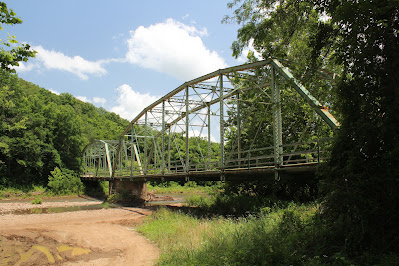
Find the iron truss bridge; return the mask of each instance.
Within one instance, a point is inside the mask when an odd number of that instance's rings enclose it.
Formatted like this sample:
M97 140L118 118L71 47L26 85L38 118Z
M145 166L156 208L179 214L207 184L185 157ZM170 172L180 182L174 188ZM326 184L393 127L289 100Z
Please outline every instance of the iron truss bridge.
M83 169L82 178L87 179L146 181L155 180L226 180L258 178L270 175L278 178L281 173L314 171L316 165L328 156L327 150L332 131L340 125L330 113L292 74L290 70L276 59L270 59L219 70L187 82L167 94L147 107L138 114L120 136L120 140L95 140L85 147L83 154ZM317 132L318 128L324 128L323 132ZM304 112L300 108L309 110Z

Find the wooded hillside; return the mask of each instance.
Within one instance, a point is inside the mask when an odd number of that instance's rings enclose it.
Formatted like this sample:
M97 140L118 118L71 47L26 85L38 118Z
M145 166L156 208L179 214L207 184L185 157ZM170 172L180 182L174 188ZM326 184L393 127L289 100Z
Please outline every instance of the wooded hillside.
M80 167L81 150L91 139L116 139L129 122L115 114L109 112L102 108L98 108L91 104L83 102L66 93L58 95L36 85L19 78L15 74L11 74L0 69L0 186L20 186L38 184L47 184L49 173L56 167L67 168L74 171L78 171Z

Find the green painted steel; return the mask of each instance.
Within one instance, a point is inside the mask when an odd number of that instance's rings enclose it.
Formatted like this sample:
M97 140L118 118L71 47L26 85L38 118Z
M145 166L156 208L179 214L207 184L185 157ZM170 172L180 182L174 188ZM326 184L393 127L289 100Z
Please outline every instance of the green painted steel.
M133 119L117 141L94 140L83 150L83 170L82 177L107 179L126 178L133 180L161 179L166 180L174 177L187 179L197 176L206 179L252 173L255 177L260 173L278 173L286 171L298 171L311 168L325 158L323 145L328 145L328 141L317 139L307 143L301 143L302 135L298 143L283 143L283 130L281 88L287 89L291 86L333 130L340 125L333 116L310 93L292 74L293 73L275 58L218 70L185 83L147 107ZM243 145L242 133L247 131L246 127L249 117L243 117L243 110L255 110L255 103L271 108L273 134L272 147L263 147L257 144L257 131L254 139L249 140L250 144ZM252 102L245 99L246 93L251 93L262 101ZM262 132L264 125L260 125L258 131ZM305 126L303 135L308 132ZM262 97L270 93L271 97Z

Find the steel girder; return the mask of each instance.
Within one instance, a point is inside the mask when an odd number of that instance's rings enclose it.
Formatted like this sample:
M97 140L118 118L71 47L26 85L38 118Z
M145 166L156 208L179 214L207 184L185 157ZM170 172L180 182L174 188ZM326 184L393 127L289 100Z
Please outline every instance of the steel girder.
M147 107L135 117L121 135L118 142L112 142L112 150L108 141L95 141L85 149L85 154L86 174L93 172L91 166L95 156L108 163L103 170L110 178L121 177L138 178L154 176L162 178L179 175L187 178L194 172L212 172L219 173L221 177L228 171L269 167L277 169L292 164L320 162L320 139L310 143L283 144L280 85L287 84L299 94L332 129L340 126L335 119L309 92L300 82L295 79L290 71L274 58L219 70L187 82L167 94ZM249 92L258 95L268 95L269 91L271 95L269 102L257 102L271 107L273 132L273 145L269 147L243 147L241 137L248 117L242 117L241 110L244 103L247 109L249 104L242 96ZM296 155L308 154L298 159ZM306 146L306 152L299 147ZM262 73L261 75L255 75L255 71Z

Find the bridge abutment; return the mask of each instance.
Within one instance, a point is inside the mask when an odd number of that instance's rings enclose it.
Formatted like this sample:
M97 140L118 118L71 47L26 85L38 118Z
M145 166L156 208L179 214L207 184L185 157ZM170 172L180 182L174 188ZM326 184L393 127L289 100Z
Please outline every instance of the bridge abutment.
M141 200L145 200L147 196L147 183L144 181L138 181L122 180L117 179L109 181L109 191L110 195L117 193L121 193L122 194L127 193L135 198Z

